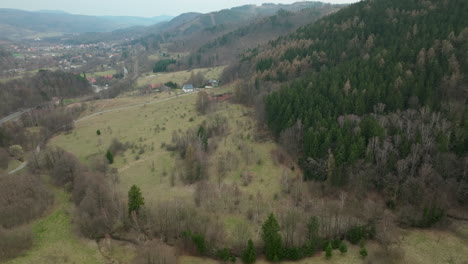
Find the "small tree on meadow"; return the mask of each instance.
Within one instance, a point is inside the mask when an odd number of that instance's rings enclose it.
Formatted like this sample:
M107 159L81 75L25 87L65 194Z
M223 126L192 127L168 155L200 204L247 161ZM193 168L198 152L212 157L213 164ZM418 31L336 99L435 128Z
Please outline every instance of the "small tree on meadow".
M138 213L139 209L144 205L144 198L139 187L135 185L133 185L130 189L128 193L128 206L129 212L130 214L133 210L134 211Z
M271 214L262 226L262 238L264 242L265 248L265 255L268 261L279 261L280 259L282 247L282 239L279 233L280 229L278 222L273 214Z
M101 135L101 131L99 130L97 130L96 133L99 137Z
M342 254L346 253L347 252L347 248L346 244L342 241L339 246L339 249Z
M327 258L331 258L332 256L332 251L333 249L331 243L329 243L326 248L325 250L326 256Z
M365 247L364 247L362 248L361 249L359 253L360 253L360 254L363 258L367 257L368 253Z
M106 154L106 157L109 163L109 164L113 164L114 160L112 152L109 150L108 150Z
M242 255L242 260L244 264L251 264L255 263L256 259L256 252L253 243L251 239L250 240L249 238L247 247L244 251Z

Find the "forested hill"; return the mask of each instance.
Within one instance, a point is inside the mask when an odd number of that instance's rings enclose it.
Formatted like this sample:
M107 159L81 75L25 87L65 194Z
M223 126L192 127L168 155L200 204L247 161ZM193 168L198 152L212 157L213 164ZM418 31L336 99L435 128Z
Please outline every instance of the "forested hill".
M345 5L335 5L316 2L313 7L307 8L296 12L292 12L281 9L274 15L259 19L246 25L227 32L202 45L192 52L191 59L193 63L204 67L216 65L225 65L237 59L239 54L249 48L253 48L268 43L268 41L289 33L304 25L314 22L324 16L337 11Z
M0 106L0 116L4 116L20 109L25 108L34 107L50 101L54 97L58 97L62 99L69 97L78 96L92 93L92 89L87 79L81 76L66 72L43 70L39 70L35 75L2 83L0 83L0 100L2 103Z
M323 181L330 186L350 188L358 192L378 190L386 200L389 207L397 210L403 222L420 226L428 226L440 219L446 209L461 205L468 205L468 175L467 170L468 130L467 92L468 2L464 0L373 0L356 3L315 23L298 29L295 33L244 54L242 61L227 68L224 73L224 80L234 79L238 76L246 76L236 91L237 99L248 104L263 102L264 121L282 144L299 162L307 180Z

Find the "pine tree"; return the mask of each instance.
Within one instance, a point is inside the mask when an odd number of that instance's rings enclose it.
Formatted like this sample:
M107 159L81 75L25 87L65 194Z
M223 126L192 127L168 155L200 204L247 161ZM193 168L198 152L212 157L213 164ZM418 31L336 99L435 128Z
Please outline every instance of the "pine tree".
M132 211L136 211L138 214L139 209L144 205L144 198L139 187L135 185L133 185L130 189L128 193L128 209L130 214Z
M251 264L255 263L256 259L256 253L252 240L249 240L248 243L247 247L244 251L242 255L242 260L244 264Z
M347 252L347 248L346 244L342 241L339 246L339 249L342 254L346 253Z
M327 259L328 258L331 258L332 256L332 251L333 249L331 243L329 243L326 248L325 250L326 254Z
M109 163L109 164L113 164L114 161L112 152L109 150L108 150L106 154L106 157Z
M99 130L97 130L96 133L99 137L101 135L101 131Z
M265 253L267 260L272 261L276 260L280 260L282 245L282 239L279 233L280 229L279 225L274 215L272 213L262 226L262 238L264 242L265 248Z

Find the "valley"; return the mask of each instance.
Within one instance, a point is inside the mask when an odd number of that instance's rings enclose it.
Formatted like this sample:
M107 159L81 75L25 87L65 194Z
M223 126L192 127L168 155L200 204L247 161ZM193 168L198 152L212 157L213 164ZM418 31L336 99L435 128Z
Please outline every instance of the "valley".
M463 1L365 0L348 4L301 2L289 4L252 4L203 13L196 10L176 16L135 17L131 16L81 16L59 11L22 11L0 7L0 34L0 170L0 263L192 264L203 263L284 263L417 264L436 263L465 264L468 254L468 93L467 84L468 4ZM21 13L29 22L14 17Z

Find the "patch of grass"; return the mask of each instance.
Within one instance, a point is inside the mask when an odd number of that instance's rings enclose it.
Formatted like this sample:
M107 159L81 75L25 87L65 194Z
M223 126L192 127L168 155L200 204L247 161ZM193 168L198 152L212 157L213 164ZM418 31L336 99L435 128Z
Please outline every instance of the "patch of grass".
M190 78L192 72L195 74L199 72L203 73L206 79L219 79L220 76L224 67L223 65L222 67L208 68L196 69L188 71L184 71L163 73L150 73L146 76L140 77L137 81L137 86L143 86L151 84L155 84L166 83L170 81L175 82L181 86Z
M81 238L73 232L72 219L70 212L72 205L69 201L69 194L62 190L54 188L55 196L55 205L51 213L43 218L32 223L32 227L34 234L33 248L27 251L24 255L7 262L9 264L20 264L28 263L35 264L66 263L106 263L100 254L96 242Z
M402 242L402 247L404 251L406 260L410 263L446 263L461 264L466 262L468 254L468 241L457 236L449 232L436 230L420 230L416 229L408 231L404 234L404 238Z

